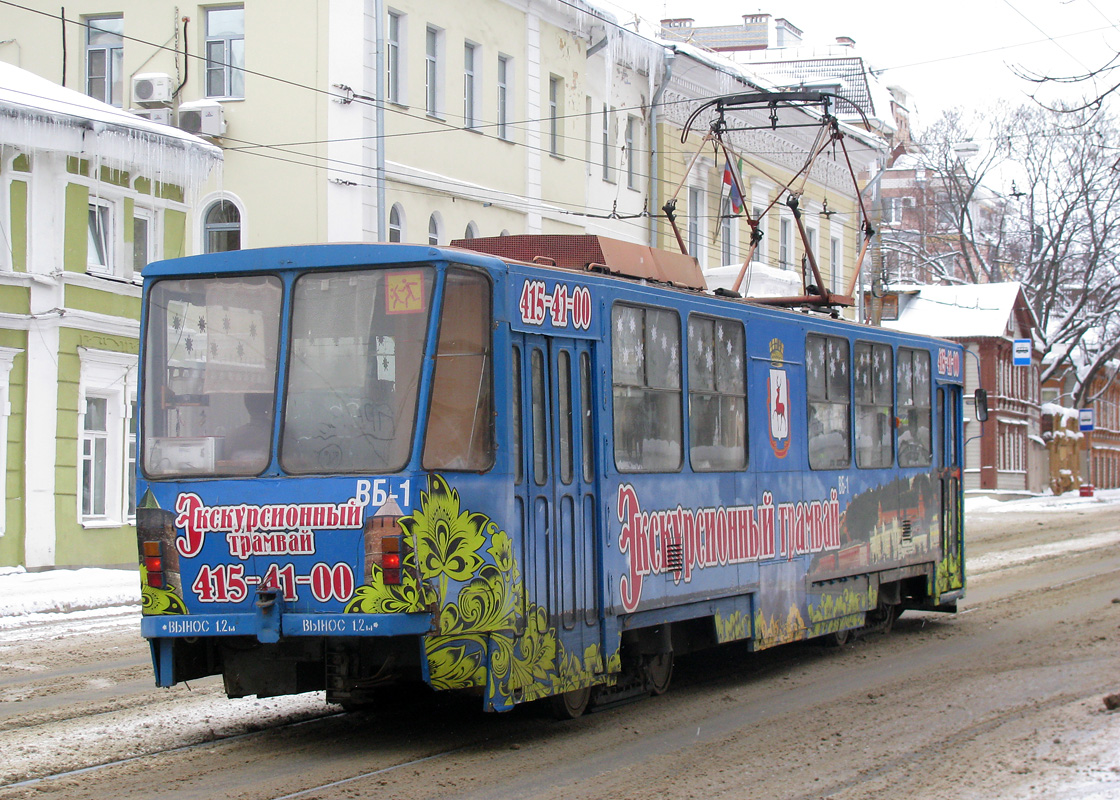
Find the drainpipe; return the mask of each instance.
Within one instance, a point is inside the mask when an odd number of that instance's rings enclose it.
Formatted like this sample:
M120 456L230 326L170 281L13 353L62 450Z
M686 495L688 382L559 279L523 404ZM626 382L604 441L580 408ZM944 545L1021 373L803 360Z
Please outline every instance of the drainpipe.
M383 0L374 0L376 55L375 79L376 83L374 94L375 102L376 167L375 181L376 189L377 223L377 241L387 241L386 231L387 225L385 174L385 73L385 12Z
M656 142L657 120L657 111L661 98L671 79L674 61L677 55L675 47L667 47L663 49L664 63L664 72L662 81L656 90L651 100L649 122L650 162L649 175L650 187L649 191L650 201L649 246L657 248L658 219L657 214L661 206L659 198L659 172L658 167L659 159Z

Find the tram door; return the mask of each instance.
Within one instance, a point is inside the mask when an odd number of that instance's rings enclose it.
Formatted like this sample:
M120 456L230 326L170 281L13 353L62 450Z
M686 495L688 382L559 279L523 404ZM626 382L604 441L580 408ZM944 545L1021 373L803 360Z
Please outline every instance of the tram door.
M566 651L582 658L587 647L601 640L596 517L591 348L590 342L530 335L516 336L514 359L520 363L521 391L522 465L518 494L524 511L525 601L546 610L549 627L554 627Z
M948 582L951 588L960 588L963 584L962 524L960 500L962 473L962 456L957 432L961 424L960 414L961 390L959 386L947 385L937 388L938 417L940 421L941 479L941 536L942 558L950 560L951 569Z

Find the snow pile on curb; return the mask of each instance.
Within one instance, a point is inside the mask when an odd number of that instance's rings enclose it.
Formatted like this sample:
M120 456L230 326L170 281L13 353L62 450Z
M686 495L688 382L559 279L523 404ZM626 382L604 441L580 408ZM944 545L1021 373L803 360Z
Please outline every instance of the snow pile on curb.
M140 605L139 572L131 570L88 568L73 570L57 570L29 573L21 567L13 568L0 568L0 616L22 616L30 614L50 612L67 612L106 607Z

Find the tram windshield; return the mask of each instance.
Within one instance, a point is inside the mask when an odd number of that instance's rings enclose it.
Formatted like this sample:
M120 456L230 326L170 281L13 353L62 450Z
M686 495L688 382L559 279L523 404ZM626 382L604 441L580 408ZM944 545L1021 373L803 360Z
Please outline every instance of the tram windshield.
M406 463L412 439L433 275L430 267L304 274L294 282L286 394L284 398L279 457L284 470L296 473L397 471ZM271 462L281 330L282 283L275 275L159 280L150 292L145 350L144 472L152 477L260 474Z
M280 457L284 470L294 473L350 472L382 472L399 470L407 462L412 442L432 282L432 269L410 269L306 274L297 280L294 291L288 381Z
M277 371L277 355L282 289L277 276L160 280L150 293L145 358L144 469L151 476L260 473L268 463L272 413Z

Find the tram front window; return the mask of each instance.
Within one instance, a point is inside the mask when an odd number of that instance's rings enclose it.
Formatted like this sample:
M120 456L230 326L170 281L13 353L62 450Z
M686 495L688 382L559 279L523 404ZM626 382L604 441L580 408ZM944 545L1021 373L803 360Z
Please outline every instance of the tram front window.
M143 464L146 474L153 477L192 475L248 475L261 473L269 463L276 376L278 334L280 326L281 283L273 276L158 281L150 293L145 345L144 444Z
M279 463L286 471L301 474L398 471L407 463L414 431L418 391L433 278L432 269L412 268L306 274L294 286L290 353Z

